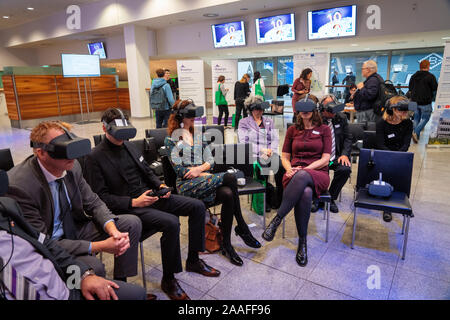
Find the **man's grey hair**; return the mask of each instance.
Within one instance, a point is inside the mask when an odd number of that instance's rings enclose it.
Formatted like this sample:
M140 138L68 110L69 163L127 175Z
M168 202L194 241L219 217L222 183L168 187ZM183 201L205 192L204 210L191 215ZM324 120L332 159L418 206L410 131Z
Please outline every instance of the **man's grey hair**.
M321 98L320 103L320 104L324 104L323 103L327 98L331 98L333 101L333 103L334 101L337 105L338 101L334 94L327 94Z
M363 65L368 68L374 71L375 72L377 72L377 63L373 60L368 60L366 61L365 61Z
M253 104L261 104L263 102L263 98L261 96L257 95L255 96L250 96L245 99L244 104L245 107L248 107Z

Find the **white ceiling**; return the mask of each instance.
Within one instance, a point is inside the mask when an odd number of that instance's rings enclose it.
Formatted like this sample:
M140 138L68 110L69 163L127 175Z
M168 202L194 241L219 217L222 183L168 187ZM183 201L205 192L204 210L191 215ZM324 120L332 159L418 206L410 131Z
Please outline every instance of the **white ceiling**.
M79 5L94 2L101 0L0 0L0 30L1 30L13 27L46 17L55 13L66 10L69 5ZM28 6L35 9L32 11L27 10ZM11 17L8 19L3 19L5 15Z

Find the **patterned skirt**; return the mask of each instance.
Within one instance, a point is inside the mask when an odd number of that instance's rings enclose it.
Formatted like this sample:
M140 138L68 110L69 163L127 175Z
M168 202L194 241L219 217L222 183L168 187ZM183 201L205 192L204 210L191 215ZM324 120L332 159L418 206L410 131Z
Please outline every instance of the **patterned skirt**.
M192 179L185 179L177 178L177 190L179 194L201 200L205 203L208 207L213 205L215 201L217 188L221 186L223 182L224 172L199 177Z

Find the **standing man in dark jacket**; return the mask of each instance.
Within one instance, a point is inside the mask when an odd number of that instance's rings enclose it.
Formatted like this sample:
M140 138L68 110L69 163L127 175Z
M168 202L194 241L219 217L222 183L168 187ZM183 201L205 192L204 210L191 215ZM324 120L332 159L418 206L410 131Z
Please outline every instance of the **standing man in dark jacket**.
M384 81L381 76L377 72L377 63L372 60L368 60L363 63L362 68L362 74L366 79L365 81L357 84L357 90L354 96L354 105L356 112L357 123L366 122L377 122L378 116L374 112L375 104L379 94L380 83Z
M326 95L321 101L321 114L325 124L330 127L332 134L332 152L330 156L330 164L329 169L334 170L334 176L329 188L329 192L332 198L330 206L330 211L338 214L339 210L335 202L347 180L351 174L351 165L350 156L352 144L352 136L348 127L348 121L346 115L339 111L339 109L343 109L344 106L338 102L334 95ZM323 207L323 203L319 204L316 200L311 207L311 212L316 212L320 206Z
M417 103L417 110L414 115L414 130L412 134L413 141L417 144L420 137L421 132L428 122L431 116L432 110L432 102L435 90L437 90L438 84L434 75L429 72L430 67L430 63L427 59L420 62L420 71L417 71L411 78L409 84L409 89L411 93L411 100Z
M119 137L115 137L107 128L123 117L117 108L109 108L102 114L103 129L107 137L87 155L85 175L92 188L114 213L125 212L139 217L142 222L144 239L156 232L162 232L161 243L161 249L163 276L161 283L162 290L173 300L190 300L173 275L182 271L181 252L179 235L180 231L179 216L189 216L189 244L186 270L211 277L216 277L220 275L219 271L207 265L203 260L199 258L198 253L205 250L205 207L202 201L195 199L169 193L159 197L150 195L151 190L157 191L166 187L153 172L133 144Z

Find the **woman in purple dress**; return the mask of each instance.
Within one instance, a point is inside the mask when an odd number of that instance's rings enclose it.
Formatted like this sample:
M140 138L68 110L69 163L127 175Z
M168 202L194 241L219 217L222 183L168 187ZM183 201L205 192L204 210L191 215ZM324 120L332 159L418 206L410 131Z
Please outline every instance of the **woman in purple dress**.
M299 265L303 267L307 265L307 229L310 215L312 196L319 197L321 193L326 191L330 181L328 173L328 167L332 145L331 132L328 126L322 124L322 120L312 100L304 101L296 102L296 108L299 112L296 123L287 130L282 152L282 164L286 171L283 180L284 191L282 203L276 215L261 236L268 241L272 241L275 235L276 230L284 217L294 208L295 219L299 238L296 260ZM307 107L298 108L301 103Z

